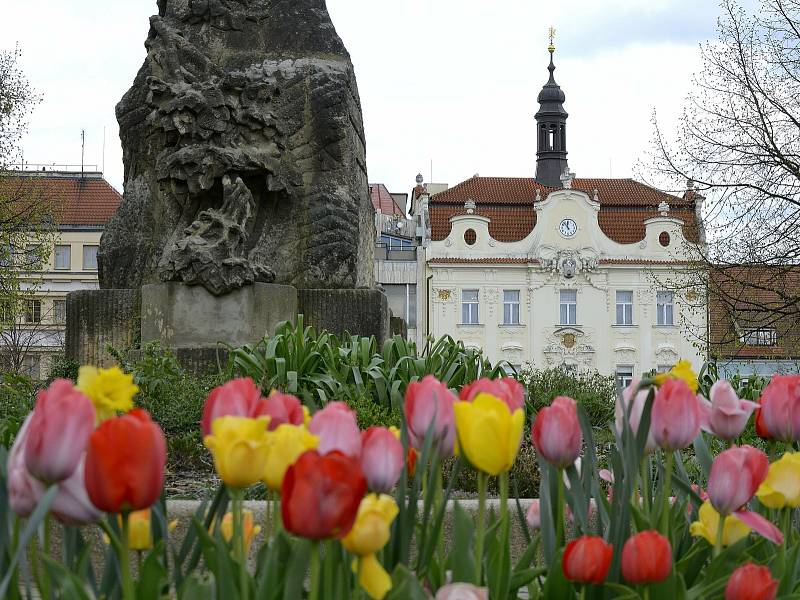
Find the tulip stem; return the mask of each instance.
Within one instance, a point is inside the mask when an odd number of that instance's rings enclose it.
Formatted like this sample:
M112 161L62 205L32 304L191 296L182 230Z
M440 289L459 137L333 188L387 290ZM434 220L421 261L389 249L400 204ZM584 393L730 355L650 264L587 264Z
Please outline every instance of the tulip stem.
M650 498L651 493L650 480L650 467L648 458L645 454L640 463L641 488L642 500L645 511L648 515L651 507Z
M238 489L231 489L230 494L232 498L232 504L234 531L233 541L234 547L234 554L239 564L239 583L241 598L245 599L249 597L248 589L247 570L247 554L243 523L243 514L242 510L243 496L242 491Z
M643 592L642 596L643 600L650 600L649 587L645 586L643 590Z
M484 531L487 476L483 471L478 471L477 475L478 499L478 519L476 535L475 552L475 561L476 579L475 584L480 587L482 580L482 565L483 553Z
M713 550L713 557L718 556L721 552L723 545L723 540L725 520L727 519L727 516L719 515L715 543Z
M660 524L659 531L669 539L669 525L670 503L670 499L672 488L672 476L674 457L674 453L668 450L666 454L666 460L664 476L662 511L660 517Z
M319 581L320 577L319 550L319 542L313 540L311 550L311 583L309 600L319 600Z
M563 476L564 471L563 468L558 468L557 475L556 521L556 548L559 548L563 545L565 538L564 507L565 501L565 494Z
M119 555L122 583L122 596L124 600L134 600L135 596L134 588L130 565L130 552L129 548L130 544L129 535L129 511L124 511L121 516L122 522L122 526Z

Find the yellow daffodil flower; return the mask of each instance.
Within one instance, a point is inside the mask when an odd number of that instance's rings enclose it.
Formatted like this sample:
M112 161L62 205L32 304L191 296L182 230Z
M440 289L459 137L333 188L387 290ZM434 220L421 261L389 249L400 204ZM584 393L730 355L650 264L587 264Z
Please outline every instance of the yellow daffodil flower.
M761 503L770 508L782 508L787 507L796 508L800 506L800 453L787 452L781 458L770 465L767 477L762 483L757 491L756 495Z
M243 509L242 513L243 529L246 551L249 552L250 547L254 538L260 533L262 527L254 525L254 517L252 511L248 509ZM233 516L232 512L226 512L220 525L220 533L226 542L230 542L233 537L234 531Z
M96 412L96 419L98 423L104 420L129 411L133 408L133 396L140 390L133 382L133 375L125 373L116 366L109 369L101 369L91 366L82 366L79 370L78 378L76 387L92 401Z
M515 461L521 443L524 424L524 413L520 408L511 413L506 403L490 394L480 393L470 402L456 402L454 406L456 428L458 435L459 451L463 451L470 463L478 469L490 475L498 475L509 470Z
M702 536L713 546L716 541L720 517L709 501L705 501L699 510L699 521L693 522L690 526L690 534L697 537ZM751 529L739 519L732 515L725 517L723 528L722 541L722 546L726 547L737 542L748 535Z
M375 555L390 539L390 525L400 511L393 497L383 494L369 494L361 501L354 525L348 534L342 540L342 545L350 552L358 556L353 565L353 569L358 575L359 583L373 600L382 600L391 588L391 577L382 566Z
M686 360L679 360L668 372L656 374L654 378L655 385L661 386L667 378L675 378L685 381L693 393L697 393L699 385L697 375L693 370L690 361Z
M261 480L264 476L267 464L269 445L269 437L266 429L269 422L269 416L262 416L255 419L235 416L224 416L213 420L211 435L205 437L204 443L212 453L216 471L225 484L234 488L245 488Z
M293 464L305 451L319 447L319 437L312 434L303 426L296 426L288 424L281 424L273 431L268 433L268 452L266 466L263 478L265 484L272 490L279 490L288 467Z

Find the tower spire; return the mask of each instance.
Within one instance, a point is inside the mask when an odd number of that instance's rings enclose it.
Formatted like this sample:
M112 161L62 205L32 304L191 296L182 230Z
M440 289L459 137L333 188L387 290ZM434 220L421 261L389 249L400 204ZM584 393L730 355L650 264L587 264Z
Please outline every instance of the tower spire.
M554 79L555 29L550 26L548 51L550 55L550 61L548 66L549 78L539 94L537 99L541 107L535 116L537 123L537 156L536 181L548 187L559 187L561 175L567 167L566 132L566 120L568 115L563 106L565 95Z

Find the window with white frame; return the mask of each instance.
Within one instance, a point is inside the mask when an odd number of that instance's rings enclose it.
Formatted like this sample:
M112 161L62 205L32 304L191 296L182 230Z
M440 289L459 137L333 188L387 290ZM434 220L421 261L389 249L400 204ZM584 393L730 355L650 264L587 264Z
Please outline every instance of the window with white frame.
M616 380L617 386L620 391L623 390L630 385L633 379L633 366L627 365L623 366L616 366Z
M575 325L577 322L577 290L560 290L560 324L565 325Z
M628 290L618 290L616 293L616 325L633 325L633 292Z
M53 299L53 322L63 324L66 320L66 299Z
M656 295L657 305L657 325L662 326L670 326L674 325L674 293L670 291L658 291Z
M39 380L41 376L40 369L41 362L39 356L35 354L26 354L22 360L22 372L33 380Z
M54 252L54 268L58 270L69 270L71 267L71 246L67 245L56 245Z
M504 290L503 313L503 325L520 325L520 290Z
M462 324L479 324L479 291L476 289L462 290Z
M773 346L777 345L777 331L772 328L758 328L746 330L741 334L740 339L741 343L752 346Z
M95 245L83 245L83 270L97 270L97 255L99 246Z
M41 300L29 300L26 307L25 319L26 323L41 323Z

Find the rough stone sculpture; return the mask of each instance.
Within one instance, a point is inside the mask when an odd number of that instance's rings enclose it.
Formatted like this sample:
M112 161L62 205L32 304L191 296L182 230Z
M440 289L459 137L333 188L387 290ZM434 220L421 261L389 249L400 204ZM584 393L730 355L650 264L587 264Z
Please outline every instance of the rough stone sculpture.
M217 296L255 281L288 284L303 288L372 288L373 212L368 194L362 114L353 68L348 54L330 20L324 0L158 0L159 15L151 17L146 59L132 86L116 107L125 164L124 202L105 230L98 258L102 288L135 288L160 281L181 281L190 285L201 285Z

